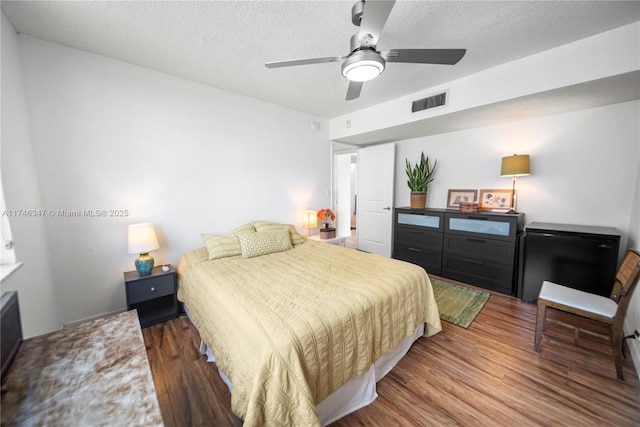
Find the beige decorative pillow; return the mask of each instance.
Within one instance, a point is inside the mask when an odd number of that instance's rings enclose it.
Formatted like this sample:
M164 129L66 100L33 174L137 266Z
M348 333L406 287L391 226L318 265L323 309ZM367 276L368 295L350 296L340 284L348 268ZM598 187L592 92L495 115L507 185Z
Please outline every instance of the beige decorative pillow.
M241 255L241 249L238 237L233 235L227 236L220 236L207 234L203 234L202 237L208 252L210 260L228 257L232 256Z
M210 260L240 255L242 253L239 240L237 236L246 233L255 233L255 227L249 223L236 228L231 231L228 236L222 236L207 234L202 235L203 240L208 251Z
M240 243L243 258L250 258L267 254L288 250L292 248L290 235L287 229L282 228L271 230L261 231L254 233L246 233L238 235L238 239Z
M250 232L252 233L256 231L255 227L250 223L248 223L236 228L229 233L229 235L233 235L236 236L240 234Z
M285 229L289 230L291 243L294 245L304 244L306 240L303 236L299 234L293 225L268 222L264 221L253 221L252 223L255 229L258 232L270 230Z

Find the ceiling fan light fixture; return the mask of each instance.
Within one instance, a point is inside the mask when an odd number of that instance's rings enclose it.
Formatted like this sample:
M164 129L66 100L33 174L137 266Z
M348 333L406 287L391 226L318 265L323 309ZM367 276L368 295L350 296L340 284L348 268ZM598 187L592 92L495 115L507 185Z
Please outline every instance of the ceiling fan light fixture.
M383 72L385 68L385 61L376 51L357 51L344 61L342 68L342 74L351 81L358 82L363 82L371 80L375 78Z

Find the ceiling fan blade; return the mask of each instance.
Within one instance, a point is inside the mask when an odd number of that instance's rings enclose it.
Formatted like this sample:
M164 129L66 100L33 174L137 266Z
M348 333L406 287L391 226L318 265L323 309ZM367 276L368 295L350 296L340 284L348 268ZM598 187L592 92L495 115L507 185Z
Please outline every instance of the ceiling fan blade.
M382 54L387 62L417 63L430 64L436 64L453 65L460 61L466 52L466 49L394 49Z
M363 82L358 82L350 81L347 93L346 98L347 101L355 99L359 97L362 89Z
M381 32L395 3L395 0L365 0L364 9L360 26L359 34L360 42L362 47L376 47Z
M313 64L335 62L339 61L346 58L346 56L335 56L331 57L311 58L302 59L290 60L268 62L264 64L268 68L275 68L293 66Z

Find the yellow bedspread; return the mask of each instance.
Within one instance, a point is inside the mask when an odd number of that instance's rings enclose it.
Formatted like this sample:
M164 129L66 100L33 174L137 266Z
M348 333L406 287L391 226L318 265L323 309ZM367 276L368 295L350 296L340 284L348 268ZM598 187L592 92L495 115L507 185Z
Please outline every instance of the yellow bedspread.
M439 315L429 278L422 268L408 263L329 244L308 241L287 251L246 259L239 256L209 260L205 248L193 250L183 256L178 267L179 281L178 298L187 305L190 315L202 338L213 351L218 366L232 382L232 410L249 426L310 426L319 425L315 406L350 379L364 374L381 355L395 348L402 339L413 334L420 322L426 322L425 337L441 331Z

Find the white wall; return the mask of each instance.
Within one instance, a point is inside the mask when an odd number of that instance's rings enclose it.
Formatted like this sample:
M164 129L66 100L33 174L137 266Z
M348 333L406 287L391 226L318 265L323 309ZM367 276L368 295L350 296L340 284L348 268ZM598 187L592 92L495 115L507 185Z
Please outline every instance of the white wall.
M19 36L37 165L44 206L48 209L83 209L128 210L128 217L47 217L55 282L62 323L126 308L122 272L132 270L136 255L127 254L127 224L150 221L155 225L161 248L151 253L158 263L177 263L185 251L202 246L200 234L206 232L223 234L250 220L263 219L293 223L300 229L302 210L328 207L330 186L330 146L327 120L212 88L107 58L24 36ZM311 130L311 121L320 122L320 131Z
M1 114L1 168L7 206L8 209L37 209L43 207L38 180L29 122L26 98L18 49L18 42L14 30L3 13L1 19L1 89L2 93ZM58 327L58 315L48 242L44 219L40 217L18 217L10 217L14 240L16 244L15 250L18 261L22 261L24 265L0 285L2 292L17 290L22 320L23 334L26 338L47 332Z
M511 178L500 178L501 158L515 153L530 154L532 174L518 179L516 186L518 194L517 209L526 214L526 223L537 221L614 227L623 234L621 248L626 248L629 226L637 179L640 131L637 120L640 115L640 101L624 103L474 129L402 141L397 144L395 206L408 206L410 195L404 170L405 157L413 162L418 161L421 150L432 159L438 159L438 169L428 195L428 207L446 207L448 189L462 188L491 189L511 189Z

